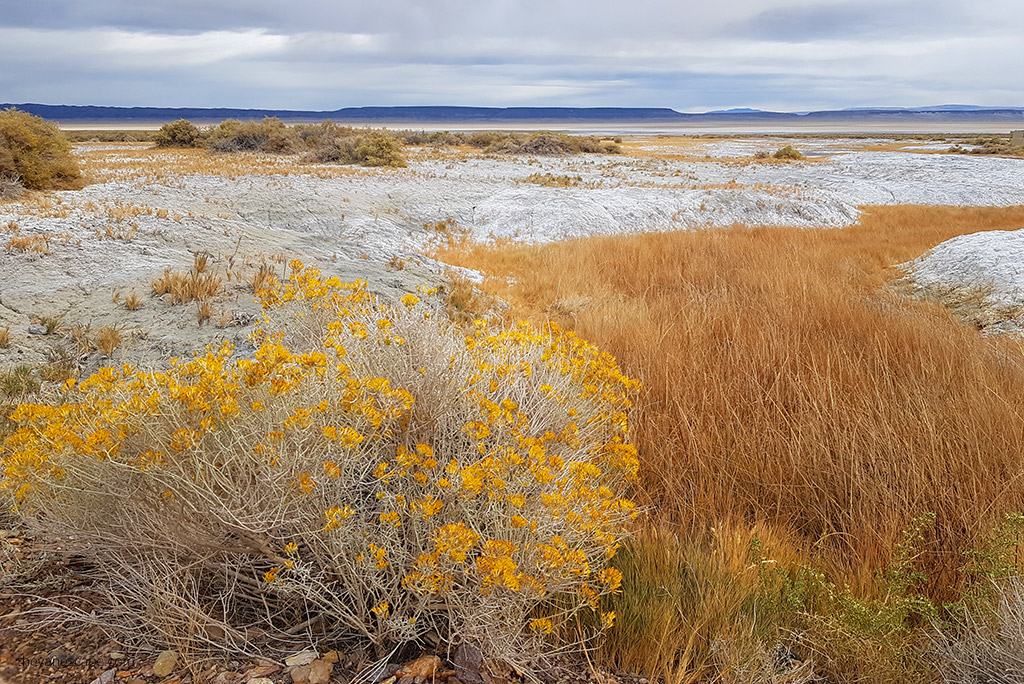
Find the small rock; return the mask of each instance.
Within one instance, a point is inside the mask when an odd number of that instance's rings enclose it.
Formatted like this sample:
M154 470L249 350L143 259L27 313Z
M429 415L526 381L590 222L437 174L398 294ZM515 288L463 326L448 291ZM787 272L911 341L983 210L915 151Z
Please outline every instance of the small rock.
M101 674L100 676L93 680L92 684L111 684L115 681L116 669L109 669Z
M415 677L409 676L404 676L396 680L398 684L415 684Z
M464 684L482 684L483 680L480 674L480 670L483 660L483 656L479 649L469 644L462 644L456 651L453 662L455 667L457 678Z
M112 651L108 653L108 657L112 660L119 660L123 659L126 655L122 652L116 651Z
M308 665L317 659L318 654L315 650L309 649L293 655L285 659L285 665L289 667L295 667Z
M333 650L323 655L322 659L327 662L333 664L339 661L340 654L335 650Z
M308 667L305 684L328 684L333 670L333 664L321 659L313 661Z
M28 334L37 335L47 335L48 333L46 327L37 323L33 323L28 326Z
M258 677L254 678L248 679L246 684L274 684L273 680L265 677Z
M276 673L280 670L279 666L272 664L265 665L262 665L252 668L244 673L241 678L244 680L253 679L261 679Z
M308 675L309 665L293 666L287 673L294 684L305 684Z
M395 676L401 680L407 677L432 677L435 671L439 669L441 665L441 661L438 656L428 655L416 659L404 665L395 672ZM411 684L409 681L403 684Z
M178 658L178 653L173 650L164 650L157 658L153 666L153 674L159 677L166 677L174 671Z

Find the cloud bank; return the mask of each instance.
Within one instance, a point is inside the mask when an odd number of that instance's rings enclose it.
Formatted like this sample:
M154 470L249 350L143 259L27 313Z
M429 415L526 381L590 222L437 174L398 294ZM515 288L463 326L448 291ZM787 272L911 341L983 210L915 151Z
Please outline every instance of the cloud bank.
M959 102L986 105L1024 105L1020 67L1024 16L1018 0L736 0L690 7L675 0L545 0L381 0L372 3L343 0L295 0L285 3L262 0L90 0L0 0L0 101L135 106L207 106L320 109L367 105L596 106L665 106L685 111L746 107L794 111L855 106L903 106Z

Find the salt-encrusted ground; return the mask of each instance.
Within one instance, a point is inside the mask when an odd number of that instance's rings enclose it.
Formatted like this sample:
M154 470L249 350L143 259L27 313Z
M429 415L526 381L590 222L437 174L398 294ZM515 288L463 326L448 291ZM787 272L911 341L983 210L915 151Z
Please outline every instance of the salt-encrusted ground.
M7 250L0 254L0 329L10 326L12 346L0 350L0 364L41 362L53 344L52 336L29 336L26 329L35 316L62 316L64 324L119 325L126 336L120 357L151 362L227 336L244 346L248 327L242 324L255 310L247 280L263 261L284 272L284 260L296 257L346 279L365 278L373 289L388 296L440 281L441 266L419 255L441 236L428 225L451 217L459 230L478 240L502 238L538 243L578 236L738 224L841 227L857 221L859 206L897 203L1002 206L1024 204L1024 160L928 153L929 146L911 140L896 148L864 140L737 140L676 143L650 138L633 140L628 155L514 158L422 152L404 169L319 173L316 167L267 167L265 171L182 172L175 152L151 153L146 159L167 172L132 172L139 148L114 145L83 146L92 175L109 180L48 198L0 204L0 227L16 223L18 235L45 238L49 254ZM195 253L206 251L225 280L225 292L216 299L214 317L199 330L195 306L172 306L149 295L151 281L167 268L188 269ZM921 281L984 271L981 280L1002 283L1009 247L994 247L999 236L990 234L968 250L974 257L945 257L939 248L915 266ZM756 151L771 151L789 143L810 155L807 161L787 163L754 159ZM142 309L128 312L118 301L134 291L146 301ZM1019 269L1008 288L1022 289ZM0 235L5 244L13 228ZM963 255L962 245L949 248Z
M955 237L939 245L904 267L910 275L908 279L922 294L934 296L957 309L986 332L1012 333L1019 334L1024 332L1024 231L987 231Z

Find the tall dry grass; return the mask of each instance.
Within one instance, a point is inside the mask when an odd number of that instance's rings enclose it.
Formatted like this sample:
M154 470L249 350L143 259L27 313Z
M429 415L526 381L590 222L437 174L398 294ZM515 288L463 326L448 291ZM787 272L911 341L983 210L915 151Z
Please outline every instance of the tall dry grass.
M452 245L437 256L457 265L481 269L490 276L484 287L514 303L517 315L556 320L615 356L629 375L641 378L645 387L634 435L642 454L646 496L663 520L685 534L704 530L722 519L747 519L794 530L794 544L812 550L826 568L856 591L870 594L909 520L927 510L938 515L924 542L923 568L928 574L927 594L938 601L956 598L962 586L963 552L1004 513L1024 507L1024 357L1019 343L983 338L936 303L913 300L891 285L899 274L893 267L956 235L980 230L1024 228L1024 208L993 209L902 206L870 209L858 225L842 230L743 228L587 239L536 247Z

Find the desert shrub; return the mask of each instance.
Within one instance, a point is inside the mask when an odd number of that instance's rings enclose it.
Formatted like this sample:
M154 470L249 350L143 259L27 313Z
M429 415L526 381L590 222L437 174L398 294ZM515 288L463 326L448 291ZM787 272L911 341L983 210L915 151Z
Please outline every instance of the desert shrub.
M156 147L167 147L186 148L199 146L200 138L200 131L193 123L185 119L181 119L163 124L155 136Z
M362 165L377 167L381 166L396 167L405 167L407 164L401 153L402 149L402 143L396 136L384 131L372 131L362 137L355 151L358 160Z
M615 154L621 151L618 145L613 141L591 136L573 136L561 133L539 132L528 135L513 133L498 139L488 146L487 150L493 153L506 154L548 156L586 153Z
M800 160L804 158L804 156L799 150L789 145L787 145L777 150L772 156L776 159L787 160Z
M17 183L29 189L64 189L76 187L80 176L77 164L71 154L70 144L62 132L53 124L33 115L13 109L0 111L0 178L5 178L4 185L11 186Z
M304 161L318 163L360 164L367 166L405 167L407 163L402 154L402 139L390 132L381 130L358 130L346 127L326 127L310 136L307 142L311 148L303 157Z
M72 142L154 142L159 131L145 130L130 130L108 129L93 130L82 129L65 131L65 136Z
M510 134L497 131L484 130L482 131L476 131L466 135L466 143L473 147L480 148L488 148L507 137Z
M496 331L479 322L468 331L453 327L410 293L396 306L377 302L361 283L343 284L293 262L289 281L260 290L269 318L252 358L235 358L229 346L174 363L166 373L105 369L70 390L60 406L24 405L13 414L20 429L3 444L4 488L20 513L48 529L68 533L74 548L101 569L131 628L181 643L217 633L217 647L243 652L262 634L269 645L292 649L320 633L325 640L363 639L382 647L434 633L446 641L474 641L492 657L520 663L577 634L573 617L619 586L619 572L607 567L635 513L622 491L637 476L637 455L626 439L628 398L637 384L623 376L612 359L569 333L523 325Z
M949 150L950 152L964 154L989 155L1024 156L1024 147L1012 145L1010 139L1005 136L979 136L967 141L971 148L965 148L959 144L953 145Z
M302 147L302 139L299 132L287 126L276 117L266 117L260 121L242 121L231 119L221 122L210 134L207 145L210 150L216 152L229 152L258 151L272 153L288 154L298 152Z

